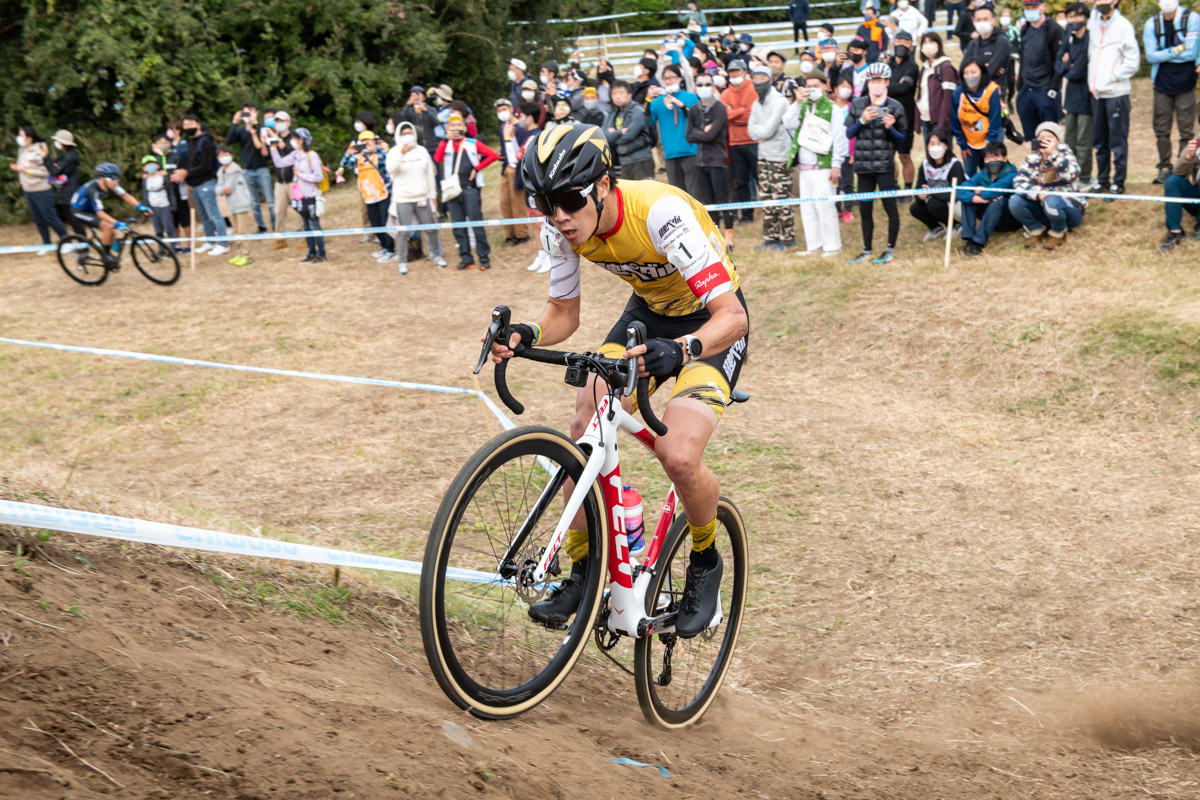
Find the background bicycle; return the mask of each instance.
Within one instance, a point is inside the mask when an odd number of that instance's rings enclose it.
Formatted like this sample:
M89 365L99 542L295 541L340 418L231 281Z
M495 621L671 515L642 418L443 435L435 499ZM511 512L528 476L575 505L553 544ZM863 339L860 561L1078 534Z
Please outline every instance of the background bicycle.
M66 274L78 283L88 286L98 286L108 278L109 273L119 271L121 255L127 250L131 253L134 265L151 282L165 286L174 284L180 276L181 270L176 253L170 245L156 237L140 233L131 226L117 232L115 243L117 249L115 253L99 240L96 230L89 228L86 236L71 234L63 237L59 243L57 253L60 265ZM128 227L145 219L139 213L121 221Z

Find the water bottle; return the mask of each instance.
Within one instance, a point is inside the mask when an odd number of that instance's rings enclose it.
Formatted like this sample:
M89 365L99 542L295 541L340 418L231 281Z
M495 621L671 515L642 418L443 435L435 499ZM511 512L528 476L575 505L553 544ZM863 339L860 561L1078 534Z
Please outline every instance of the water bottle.
M645 547L642 498L638 492L629 486L624 486L622 496L624 511L624 522L630 555L639 555L644 551Z

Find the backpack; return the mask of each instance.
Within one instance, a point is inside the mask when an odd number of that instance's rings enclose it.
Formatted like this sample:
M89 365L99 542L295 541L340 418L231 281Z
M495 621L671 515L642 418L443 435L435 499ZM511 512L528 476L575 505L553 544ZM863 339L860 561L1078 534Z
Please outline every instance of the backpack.
M329 175L330 171L328 167L322 165L322 179L317 184L317 189L323 194L329 191L330 185Z
M1165 49L1175 46L1175 43L1167 44L1163 39L1164 32L1163 25L1162 14L1158 13L1153 16L1154 31L1155 41L1160 44L1160 49ZM1186 41L1187 33L1187 27L1190 11L1184 8L1177 10L1182 11L1182 26L1176 26L1177 36Z

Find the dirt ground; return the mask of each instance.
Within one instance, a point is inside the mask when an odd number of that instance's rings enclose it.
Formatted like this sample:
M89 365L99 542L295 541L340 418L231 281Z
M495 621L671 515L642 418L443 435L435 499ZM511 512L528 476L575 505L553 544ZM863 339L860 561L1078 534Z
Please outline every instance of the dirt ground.
M898 261L883 269L751 253L759 227L739 228L736 257L752 316L751 349L741 384L754 399L729 413L709 450L711 464L752 530L750 605L735 664L717 704L696 729L665 736L642 722L631 679L592 650L552 700L513 722L483 723L455 710L433 682L421 652L412 579L294 567L0 528L0 796L27 798L157 798L615 797L646 790L669 796L877 799L1200 797L1199 445L1200 309L1194 242L1160 257L1161 208L1125 202L1094 205L1062 253L1029 255L1015 236L996 241L983 259L950 261L906 220ZM0 345L0 497L419 558L436 505L459 467L496 424L473 398L126 361ZM406 277L375 263L357 237L329 240L330 264L302 268L255 244L256 264L242 269L202 256L174 288L156 288L128 268L95 291L72 285L49 256L0 261L0 336L238 363L473 387L470 372L491 307L505 301L519 320L538 313L546 279L525 272L531 248L496 249L491 273L442 271L423 261ZM553 369L521 363L509 372L527 422L564 426L573 396ZM585 271L584 325L568 346L594 346L626 300L622 286L599 270ZM1152 194L1153 141L1135 138L1130 192ZM650 498L665 488L634 447L626 474ZM358 224L353 196L334 194L328 226ZM2 243L30 242L31 228L0 230ZM663 766L671 774L610 762L615 756ZM1133 113L1148 124L1149 102L1140 86ZM857 240L857 224L842 227L848 252Z

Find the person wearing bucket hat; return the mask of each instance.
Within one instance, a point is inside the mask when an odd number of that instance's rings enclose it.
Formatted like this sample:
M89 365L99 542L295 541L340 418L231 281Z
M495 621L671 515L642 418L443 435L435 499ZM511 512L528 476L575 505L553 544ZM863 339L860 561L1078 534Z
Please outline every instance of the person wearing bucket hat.
M1047 121L1037 127L1034 139L1030 140L1032 151L1018 169L1009 208L1011 214L1025 228L1026 248L1040 247L1047 250L1056 250L1064 244L1067 232L1081 225L1087 206L1086 198L1076 196L1065 196L1048 194L1054 192L1070 192L1079 174L1079 166L1071 149L1063 143L1064 131L1059 123Z
M60 219L72 221L74 227L79 224L73 222L70 212L70 203L71 197L80 184L79 173L80 157L76 149L75 139L70 131L63 129L58 129L52 138L56 153L46 159L45 164L55 196L55 206ZM82 232L81 225L76 232Z

